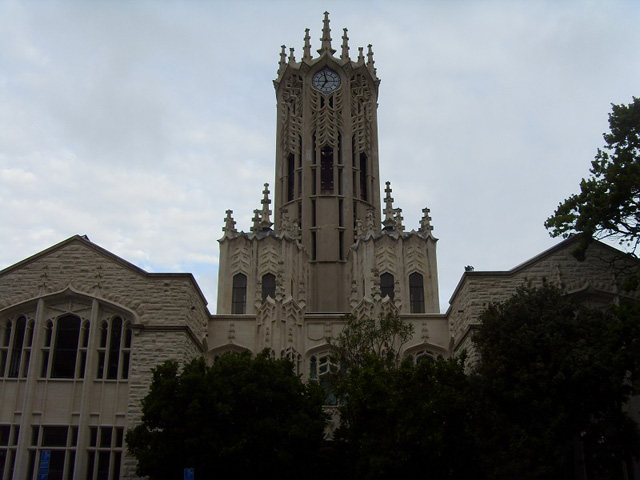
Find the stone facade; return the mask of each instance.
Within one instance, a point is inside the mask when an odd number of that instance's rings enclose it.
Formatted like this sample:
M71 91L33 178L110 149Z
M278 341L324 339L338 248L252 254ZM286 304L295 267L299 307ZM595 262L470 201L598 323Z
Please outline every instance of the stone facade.
M504 300L525 282L540 283L544 279L564 286L568 292L599 302L616 301L620 283L608 266L621 252L596 242L590 247L586 262L577 262L571 254L576 239L569 239L508 272L465 272L445 314L440 314L436 244L428 208L416 230L405 230L401 209L394 207L391 186L387 181L381 206L378 154L377 113L378 81L371 48L351 60L346 28L343 32L340 55L332 48L329 20L325 14L319 56L312 57L308 29L300 61L283 47L275 85L278 109L274 214L267 184L249 232L238 231L231 210L227 211L220 246L219 283L216 315L210 314L204 297L191 274L150 274L77 235L0 272L0 477L33 480L42 451L51 450L52 478L105 478L135 478L135 460L125 453L123 434L141 419L141 401L149 390L152 368L169 358L182 363L203 355L210 363L226 352L269 350L274 357L289 357L304 380L322 381L322 376L337 368L327 338L339 335L348 314L361 318L393 313L413 326L414 336L399 353L416 361L451 356L472 348L471 337L481 312L489 303Z
M135 461L125 454L123 433L141 420L140 401L147 394L153 367L168 359L184 362L203 354L209 315L204 298L191 274L149 274L97 246L84 237L76 236L0 272L0 426L9 437L2 448L6 454L5 478L33 478L41 451L52 450L51 477L62 472L93 472L107 470L124 478L134 478Z

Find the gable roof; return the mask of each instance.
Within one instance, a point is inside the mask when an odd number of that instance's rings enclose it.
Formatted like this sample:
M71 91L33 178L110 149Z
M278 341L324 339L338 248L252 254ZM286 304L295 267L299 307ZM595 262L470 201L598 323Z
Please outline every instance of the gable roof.
M109 251L90 241L86 235L75 235L73 236L1 270L0 271L0 277L16 270L37 260L47 256L54 252L61 250L74 243L78 243L117 264L139 275L149 278L184 278L190 281L206 307L208 303L194 277L191 273L150 273L131 263Z
M449 300L449 310L453 301L467 278L478 276L513 276L546 258L558 252L572 247L579 242L582 236L581 234L575 234L563 240L556 245L544 251L509 270L503 271L465 271L461 277ZM608 250L612 253L619 255L626 255L625 253L613 247L595 239L590 242L590 249L592 245L603 249Z

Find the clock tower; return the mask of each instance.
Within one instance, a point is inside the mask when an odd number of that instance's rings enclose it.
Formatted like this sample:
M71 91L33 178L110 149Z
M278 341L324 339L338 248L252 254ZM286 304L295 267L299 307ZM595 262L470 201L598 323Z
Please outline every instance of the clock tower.
M321 312L342 312L348 310L349 278L348 256L356 239L359 226L366 223L369 214L376 228L380 228L380 213L377 117L378 80L374 66L372 49L369 45L366 60L362 47L355 59L350 59L347 30L343 30L340 55L333 49L328 15L325 11L321 42L317 57L312 56L309 32L307 28L301 58L296 60L293 49L282 48L277 78L274 82L277 100L275 215L275 230L279 229L283 216L296 221L300 229L302 243L309 255L311 288L307 308Z
M390 183L386 182L382 199L379 175L377 105L379 84L371 44L351 58L347 28L342 32L340 52L333 48L328 13L325 13L319 49L312 54L310 35L307 28L301 55L297 59L293 48L282 47L274 86L277 100L277 118L274 199L272 205L270 185L265 184L260 208L256 209L250 232L237 231L231 210L227 211L220 248L217 328L226 328L229 344L242 345L256 352L268 348L283 355L316 347L341 324L347 312L357 316L432 314L439 312L436 254L436 240L432 235L428 208L423 210L424 215L417 230L405 231L401 210L394 207Z

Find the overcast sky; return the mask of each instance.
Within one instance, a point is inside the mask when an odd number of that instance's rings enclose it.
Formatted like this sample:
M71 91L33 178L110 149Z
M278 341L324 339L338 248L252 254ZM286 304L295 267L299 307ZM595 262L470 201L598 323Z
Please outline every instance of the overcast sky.
M276 102L273 86L282 43L301 54L305 27L311 29L312 49L319 48L324 9L329 11L335 48L339 46L343 27L348 27L352 57L357 56L357 47L372 44L381 85L378 102L381 182L391 180L396 207L402 208L407 230L417 229L423 206L430 207L437 242L442 312L467 264L478 270L508 270L557 243L542 226L560 201L575 192L606 132L610 103L627 103L640 94L640 2L630 1L272 1L149 2L135 1L0 1L0 270L75 234L85 234L97 244L150 272L193 272L214 313L216 304L218 245L226 209L233 208L238 228L248 232L253 210L260 207L262 184L274 180Z

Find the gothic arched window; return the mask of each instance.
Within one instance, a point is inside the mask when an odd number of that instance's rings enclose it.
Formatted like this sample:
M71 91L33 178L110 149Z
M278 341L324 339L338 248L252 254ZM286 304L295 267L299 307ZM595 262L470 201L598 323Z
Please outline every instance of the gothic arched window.
M383 273L380 277L380 283L381 295L383 299L387 295L393 302L394 298L394 276L389 273Z
M339 402L331 388L330 379L331 374L338 372L339 367L334 357L328 352L324 352L310 356L310 362L309 379L318 382L325 392L325 405L335 405Z
M270 273L268 273L262 276L262 300L265 301L269 297L275 299L276 287L276 276Z
M80 318L74 315L66 315L58 319L56 323L55 343L54 345L50 377L54 378L74 378L76 370L76 362L78 350L80 330Z
M411 313L424 313L425 309L424 294L423 277L420 273L414 272L409 276L410 296L410 309Z
M232 307L231 314L244 314L246 311L246 298L247 282L247 278L243 273L238 273L233 277L232 296Z

